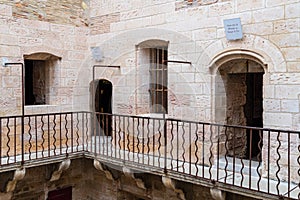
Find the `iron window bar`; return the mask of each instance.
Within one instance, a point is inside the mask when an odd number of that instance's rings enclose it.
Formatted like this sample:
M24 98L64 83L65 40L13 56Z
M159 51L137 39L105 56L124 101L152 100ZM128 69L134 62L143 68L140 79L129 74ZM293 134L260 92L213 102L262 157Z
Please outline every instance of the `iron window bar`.
M192 63L193 62L185 61L171 60L163 60L163 63L170 63L168 62L176 63L189 64L191 65Z

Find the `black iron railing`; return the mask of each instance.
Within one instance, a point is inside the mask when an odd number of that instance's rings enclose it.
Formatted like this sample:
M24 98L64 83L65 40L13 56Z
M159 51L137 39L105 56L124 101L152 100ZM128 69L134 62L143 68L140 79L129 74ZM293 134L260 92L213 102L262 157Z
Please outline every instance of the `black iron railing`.
M76 154L85 155L110 163L117 163L147 171L151 170L156 173L182 175L196 181L203 181L225 188L240 188L270 195L286 197L293 199L300 199L300 132L272 129L225 125L154 117L147 117L111 114L80 112L67 112L36 115L17 116L9 117L0 117L0 152L1 158L0 163L1 167L17 163L25 163L59 157L68 157ZM24 130L22 134L22 120Z
M84 139L87 138L89 126L87 124L89 120L90 114L86 112L66 112L64 113L57 113L32 115L5 117L0 117L0 153L1 157L0 162L1 166L9 165L20 162L23 164L27 161L45 159L56 156L67 156L72 153L80 152L84 151L85 145ZM22 120L25 123L22 125ZM24 132L21 132L23 128Z

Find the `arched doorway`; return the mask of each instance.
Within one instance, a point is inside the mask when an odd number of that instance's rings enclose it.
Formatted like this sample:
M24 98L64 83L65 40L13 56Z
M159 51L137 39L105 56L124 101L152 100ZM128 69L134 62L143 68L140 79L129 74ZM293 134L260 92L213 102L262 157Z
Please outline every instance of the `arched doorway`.
M216 104L223 110L223 114L218 115L223 117L222 122L228 125L248 126L255 127L263 127L263 80L264 70L261 64L250 59L244 58L239 58L237 59L233 59L223 63L219 66L216 77ZM233 143L229 141L229 148L230 150L234 149L235 156L252 159L256 159L260 152L262 145L262 141L258 131L241 129L238 133L234 133L234 139L230 130L228 138L235 140ZM230 146L232 143L236 146Z
M112 126L111 124L112 120L112 115L111 117L112 111L112 83L109 81L104 79L100 79L95 81L95 97L94 102L96 115L97 119L96 130L97 134L109 136L111 136Z

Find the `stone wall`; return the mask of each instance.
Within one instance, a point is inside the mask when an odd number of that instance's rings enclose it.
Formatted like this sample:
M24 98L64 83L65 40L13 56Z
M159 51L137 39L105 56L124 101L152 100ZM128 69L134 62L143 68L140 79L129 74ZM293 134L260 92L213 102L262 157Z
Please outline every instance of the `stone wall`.
M143 181L145 188L138 187L135 179L125 176L123 172L119 171L114 168L109 168L112 174L113 179L108 179L103 171L99 171L94 168L92 160L86 159L77 159L71 161L69 168L62 172L60 179L54 181L50 181L53 172L58 169L58 163L29 168L26 169L26 173L23 179L18 181L16 184L15 190L11 192L5 192L7 182L11 180L13 175L13 171L1 173L0 186L1 186L0 199L12 200L16 199L20 200L31 199L47 199L49 192L59 189L68 187L72 187L72 199L77 200L87 199L90 200L109 200L120 200L127 199L134 200L143 199L147 200L151 199L160 200L170 199L179 200L183 197L186 199L202 199L213 200L210 194L210 188L198 185L175 180L176 184L177 192L172 189L168 188L163 184L161 176L153 175L145 173L136 173L135 176L139 179ZM247 199L247 197L228 193L229 199ZM178 191L182 191L183 196L180 197Z
M223 80L217 80L218 70L223 64L238 59L252 61L263 68L263 127L298 130L300 129L300 56L299 22L300 4L299 0L284 1L260 0L250 3L246 0L236 1L230 0L208 1L187 1L179 0L145 1L135 0L130 2L122 1L91 0L91 18L113 15L117 12L120 17L109 25L109 32L92 35L89 41L90 46L99 46L102 51L103 61L98 64L121 65L120 71L108 68L98 71L95 77L109 79L113 84L113 113L144 114L147 97L137 98L137 91L143 89L139 80L139 71L141 55L137 48L140 43L151 40L162 40L168 42L168 60L188 61L193 64L173 63L168 63L168 78L169 100L168 117L172 118L189 119L198 121L226 123L227 115L234 113L224 108L226 104L226 91L217 91L218 84L224 85ZM223 19L240 18L244 37L240 40L226 40ZM245 125L245 121L239 101L235 102L234 109L238 108L241 118L231 121L232 124ZM271 152L280 146L275 136L271 142L273 144ZM299 169L298 163L291 163L294 173ZM298 146L299 138L293 141L292 146ZM262 153L265 154L268 149L265 145ZM273 160L277 160L276 155L272 154ZM279 148L286 149L286 143ZM279 166L284 167L283 160ZM246 68L240 67L241 72ZM241 137L242 142L246 139ZM148 80L142 77L141 80ZM221 93L219 97L217 92Z
M105 69L99 71L97 76L111 80L114 86L114 102L113 109L118 112L138 114L141 109L139 103L143 104L145 101L137 102L134 94L140 85L133 77L139 73L136 69L141 58L135 48L141 42L153 39L168 41L168 54L170 60L191 61L192 65L169 63L169 88L170 92L169 115L178 117L209 121L216 119L214 111L215 104L214 83L211 78L219 65L214 65L214 57L236 50L246 50L240 54L256 54L265 67L264 84L264 125L267 127L299 129L299 89L300 84L297 78L299 71L299 27L296 23L299 23L299 1L295 0L287 2L262 0L251 3L244 1L235 2L230 0L210 1L172 1L168 0L143 3L138 0L133 2L115 1L108 2L104 0L100 1L91 1L91 18L98 18L102 16L120 15L115 21L109 20L109 32L101 33L90 36L90 46L100 46L104 55L102 63L121 65L121 71L116 71ZM223 20L237 17L241 18L243 32L244 36L242 40L228 41L225 36Z
M69 23L61 21L54 21L58 23L47 22L47 20L35 20L16 17L15 13L16 5L10 6L11 2L0 5L0 54L1 64L3 59L9 62L24 63L24 59L42 60L46 61L46 81L44 86L47 91L46 97L47 99L46 105L25 106L25 114L29 114L66 111L75 110L87 110L89 105L88 100L88 86L90 79L89 62L89 49L87 44L89 29L84 26L77 27ZM21 65L13 65L5 68L1 66L0 73L0 88L1 92L0 101L1 108L0 116L21 114L22 102ZM64 15L67 19L70 16ZM21 1L28 4L30 2ZM59 2L57 6L62 6ZM74 15L75 10L71 11ZM79 77L79 74L84 76Z
M43 21L48 22L62 24L68 24L76 26L88 26L88 0L48 0L44 1L26 0L18 0L14 1L8 0L1 0L0 3L12 6L12 13L13 17L26 19L31 20Z

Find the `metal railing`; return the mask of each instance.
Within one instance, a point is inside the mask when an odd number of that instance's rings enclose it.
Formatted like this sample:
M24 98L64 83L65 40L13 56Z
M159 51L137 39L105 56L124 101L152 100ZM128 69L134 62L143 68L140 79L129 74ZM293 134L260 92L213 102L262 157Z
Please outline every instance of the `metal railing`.
M20 162L22 166L25 162L36 160L47 159L60 156L67 156L72 153L76 153L84 151L85 145L84 139L88 137L89 126L87 124L89 120L90 114L86 112L67 112L63 113L57 113L33 115L16 116L0 117L0 153L1 157L0 162L1 167L14 164Z
M226 125L153 117L147 117L111 114L83 112L68 112L64 113L57 113L34 115L25 115L23 119L24 123L22 128L22 116L0 117L0 167L7 166L18 163L24 164L35 161L53 159L57 157L68 157L74 155L86 155L110 163L119 163L123 165L157 173L189 177L189 180L206 182L219 187L244 189L248 191L294 199L300 199L300 132L273 129Z

